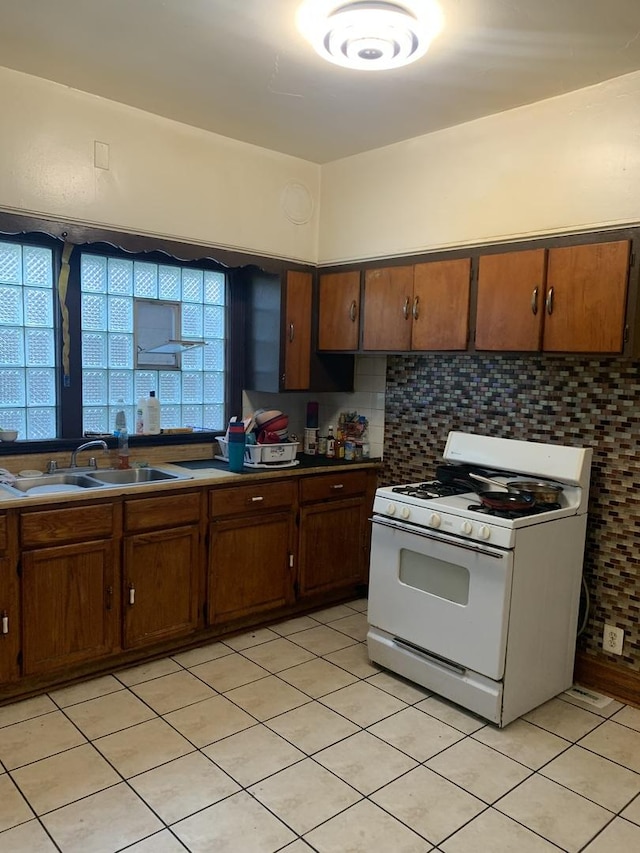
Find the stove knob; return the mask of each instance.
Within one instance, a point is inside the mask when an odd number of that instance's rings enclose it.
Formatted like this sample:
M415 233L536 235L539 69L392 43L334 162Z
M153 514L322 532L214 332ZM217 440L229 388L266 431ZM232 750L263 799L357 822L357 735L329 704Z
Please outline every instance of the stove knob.
M440 527L441 521L441 517L436 513L432 513L429 518L428 522L429 526L436 528Z
M481 525L479 529L479 535L481 539L486 540L490 539L491 532L491 528L485 525Z
M395 504L391 503L389 503L387 507L387 514L393 516L396 512L396 508Z
M472 533L473 529L472 524L468 521L463 521L461 525L461 532L468 535Z
M405 507L402 508L401 512L402 518L407 519L410 517L411 512L409 508L405 506Z

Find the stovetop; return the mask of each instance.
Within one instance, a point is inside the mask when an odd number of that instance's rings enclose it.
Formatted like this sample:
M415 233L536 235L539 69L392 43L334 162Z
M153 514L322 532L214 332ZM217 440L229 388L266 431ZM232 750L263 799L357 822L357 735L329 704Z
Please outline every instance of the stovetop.
M425 500L462 494L469 492L472 484L454 483L443 483L437 480L434 480L425 482L391 487L391 491L399 495L404 495Z
M586 513L592 449L500 438L452 431L449 435L443 456L444 464L438 467L438 474L442 479L382 487L377 490L374 502L374 516L398 529L429 529L431 535L469 539L502 548L514 548L517 529L533 525L540 525L567 517ZM542 504L522 512L489 510L481 504L479 493L485 490L484 484L470 482L467 475L471 471L492 474L493 478L503 483L518 479L549 480L563 485L558 504ZM486 492L495 488L487 485Z

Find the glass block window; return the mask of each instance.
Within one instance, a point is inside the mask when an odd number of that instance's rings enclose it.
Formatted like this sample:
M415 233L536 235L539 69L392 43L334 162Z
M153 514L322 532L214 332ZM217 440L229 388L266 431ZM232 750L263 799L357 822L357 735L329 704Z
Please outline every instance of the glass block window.
M221 431L225 423L226 279L222 272L89 254L81 254L81 317L83 392L83 431L112 432L119 401L123 399L129 432L134 432L136 401L154 390L161 404L161 428L192 426ZM204 345L185 350L180 357L180 370L136 368L134 345L134 302L137 298L180 303L181 328L178 337L183 340L204 341Z
M57 403L55 360L53 267L53 253L49 248L32 245L0 241L0 424L3 428L17 430L19 439L41 440L55 438L57 433L56 407Z

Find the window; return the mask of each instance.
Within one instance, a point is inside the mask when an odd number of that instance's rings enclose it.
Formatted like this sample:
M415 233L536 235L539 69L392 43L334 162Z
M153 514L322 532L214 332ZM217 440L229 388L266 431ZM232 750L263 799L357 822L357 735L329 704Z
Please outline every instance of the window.
M0 241L0 423L4 428L17 430L19 439L37 440L55 438L57 433L56 353L54 329L54 297L53 280L54 254L51 248L17 242Z
M82 422L84 431L112 432L116 411L124 406L130 432L134 430L136 401L153 390L161 402L161 428L191 426L219 431L226 422L225 397L226 277L224 272L184 265L167 264L82 252L80 264L82 359ZM153 340L154 326L157 332L157 342Z

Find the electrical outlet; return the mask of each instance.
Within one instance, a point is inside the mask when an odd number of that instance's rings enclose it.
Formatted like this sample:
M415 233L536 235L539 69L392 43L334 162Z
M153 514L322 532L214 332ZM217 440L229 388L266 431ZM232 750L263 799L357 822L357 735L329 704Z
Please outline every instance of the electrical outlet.
M603 632L603 649L607 652L617 655L622 655L623 651L624 635L624 630L613 625L605 624Z

